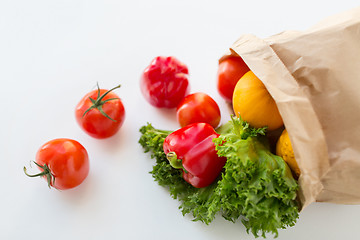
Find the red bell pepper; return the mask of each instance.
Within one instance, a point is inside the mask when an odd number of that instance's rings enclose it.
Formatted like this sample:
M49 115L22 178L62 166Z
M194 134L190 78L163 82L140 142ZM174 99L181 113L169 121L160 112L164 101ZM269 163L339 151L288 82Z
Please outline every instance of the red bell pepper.
M215 145L212 140L219 136L211 125L204 123L193 123L174 132L167 136L164 142L163 147L165 153L172 167L183 170L183 179L195 187L198 188L206 187L216 180L226 162L226 158L217 156Z

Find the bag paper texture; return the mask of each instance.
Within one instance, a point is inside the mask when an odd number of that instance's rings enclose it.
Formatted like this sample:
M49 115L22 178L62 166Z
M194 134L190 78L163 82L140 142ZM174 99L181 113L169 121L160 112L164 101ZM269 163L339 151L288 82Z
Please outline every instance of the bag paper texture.
M346 204L360 204L360 7L329 18L323 21L306 31L286 31L265 39L260 39L252 35L244 35L234 43L230 50L231 54L241 56L245 62L258 78L261 79L276 102L291 140L296 159L301 170L299 181L300 189L298 195L303 208L316 201Z

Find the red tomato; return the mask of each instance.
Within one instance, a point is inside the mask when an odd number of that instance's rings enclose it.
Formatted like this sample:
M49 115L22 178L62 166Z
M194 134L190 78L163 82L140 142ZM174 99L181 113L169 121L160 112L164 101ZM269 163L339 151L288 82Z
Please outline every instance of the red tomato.
M49 187L51 186L57 189L62 190L73 188L77 186L83 182L89 173L89 161L86 149L77 141L70 139L61 138L52 140L46 143L38 150L35 163L42 172L38 174L32 175L27 174L25 166L24 168L25 174L31 177L39 176L47 179Z
M76 120L80 126L86 133L95 138L101 139L110 137L114 135L119 130L123 123L125 118L125 109L121 100L112 90L120 87L120 85L110 90L98 89L94 90L85 95L77 105L75 111Z
M182 63L173 57L165 57L159 56L154 59L151 63L144 71L141 78L140 83L141 91L146 100L151 104L156 107L163 108L175 108L184 97L189 93L188 70L187 66Z
M247 72L250 70L246 64L242 59L241 57L231 56L226 58L219 63L218 73L217 86L218 91L222 97L223 98L228 102L232 102L232 98L234 89L236 84L241 77Z
M192 123L197 123L202 122L210 124L213 128L217 127L220 121L221 117L220 110L216 102L208 95L204 93L198 92L199 93L194 93L187 96L181 101L177 108L177 118L179 123L182 128Z

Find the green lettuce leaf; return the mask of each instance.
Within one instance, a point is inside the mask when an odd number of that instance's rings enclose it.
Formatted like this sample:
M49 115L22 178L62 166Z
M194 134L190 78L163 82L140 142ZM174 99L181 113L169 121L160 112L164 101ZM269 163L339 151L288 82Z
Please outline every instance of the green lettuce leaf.
M256 238L260 234L265 238L267 233L278 235L278 230L294 225L298 217L298 204L296 200L296 193L299 185L293 178L290 170L282 158L271 153L265 136L266 128L254 129L239 118L233 118L230 122L216 130L221 133L220 137L214 140L219 155L227 158L227 162L219 179L209 186L201 189L194 188L183 179L180 171L171 167L163 151L163 143L166 136L172 132L155 129L150 123L140 129L141 135L139 142L143 147L145 152L151 152L151 157L157 160L151 172L155 181L160 185L168 188L171 196L181 202L179 207L184 215L191 214L194 221L201 221L207 224L211 223L217 214L221 214L225 219L232 221L241 220L248 232L252 233Z
M216 181L211 185L207 187L199 189L194 187L188 183L182 178L182 174L180 170L172 168L167 159L163 149L163 143L167 135L168 135L172 132L155 129L149 122L148 124L140 128L141 136L139 140L140 145L142 146L145 152L151 152L151 158L155 159L155 164L150 172L157 183L161 186L168 188L170 194L174 199L178 199L182 205L178 206L181 210L183 215L190 214L194 217L194 221L200 220L208 224L212 221L215 215L219 210L217 205L215 209L208 206L213 202L210 199L214 196L216 185L217 187Z
M251 231L256 238L260 232L264 238L268 232L278 235L278 229L282 229L294 225L298 217L298 204L296 200L296 194L298 185L289 168L282 158L271 153L265 138L260 136L264 133L259 131L260 135L254 134L248 134L244 140L243 135L244 132L242 119L234 118L232 120L233 129L227 133L223 134L214 141L219 155L228 158L224 167L225 171L222 175L222 179L218 182L217 193L220 197L221 212L224 218L231 221L234 221L241 217L244 224L248 232Z
M189 192L193 191L193 187L186 182L182 177L181 171L172 167L169 163L163 150L163 145L165 138L173 131L169 131L156 129L148 122L147 125L140 127L141 136L139 140L140 145L142 146L145 152L151 152L151 158L155 159L155 164L151 173L155 181L160 185L169 188L170 194L175 199L179 197L187 196Z

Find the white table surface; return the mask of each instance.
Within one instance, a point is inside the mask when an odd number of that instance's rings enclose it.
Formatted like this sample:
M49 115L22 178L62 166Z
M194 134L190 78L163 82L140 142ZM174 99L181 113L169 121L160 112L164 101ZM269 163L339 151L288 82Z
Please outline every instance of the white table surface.
M184 0L180 1L162 0L107 1L75 0L1 0L0 5L0 75L1 87L0 148L1 156L0 239L202 239L210 240L221 239L253 239L253 235L248 235L240 222L235 224L225 221L219 216L209 227L199 222L192 222L190 217L183 217L178 209L179 203L171 198L168 192L154 182L150 173L153 163L137 142L140 135L138 129L148 121L156 127L174 129L178 127L173 110L159 110L149 105L140 94L139 75L152 59L159 55L174 55L189 67L192 92L202 91L212 96L219 103L222 113L222 122L229 120L229 111L217 92L216 83L217 60L240 35L247 33L265 37L287 30L304 30L327 16L358 6L358 0L328 1L226 1ZM47 141L59 137L72 138L79 141L88 150L91 167L89 175L83 184L74 189L65 191L49 190L42 178L32 179L25 176L22 168L29 165L39 147ZM354 239L358 236L360 209L359 205L352 206L318 203L311 205L302 212L296 226L280 232L279 239ZM120 83L122 87L116 91L122 99L126 109L125 123L116 136L105 140L96 140L85 134L78 126L74 117L74 107L84 94L95 88L97 81L103 88L110 88Z

